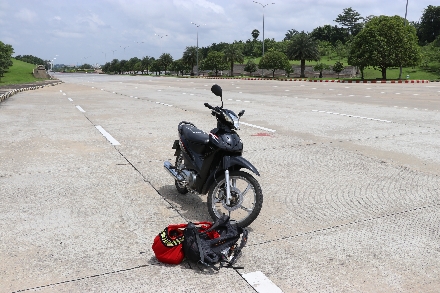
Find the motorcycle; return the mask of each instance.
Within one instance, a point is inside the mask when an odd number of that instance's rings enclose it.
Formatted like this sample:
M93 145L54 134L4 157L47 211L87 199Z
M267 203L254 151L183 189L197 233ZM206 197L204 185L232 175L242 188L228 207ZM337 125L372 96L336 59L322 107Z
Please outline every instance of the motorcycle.
M168 161L164 161L164 167L175 181L176 190L183 195L189 192L201 194L208 194L207 203L209 214L214 221L224 214L230 215L231 220L235 220L238 226L245 227L251 224L258 216L262 207L263 199L262 190L259 183L250 173L241 170L246 168L260 177L258 170L248 161L242 157L243 144L239 136L236 132L239 128L239 120L246 110L240 111L237 116L233 111L223 108L222 91L221 86L214 84L211 89L213 93L221 98L222 107L214 106L204 102L204 106L211 110L211 114L217 119L217 127L211 130L209 134L205 133L190 122L183 121L179 123L178 128L179 139L175 141L172 147L175 151L174 156L176 157L174 166Z

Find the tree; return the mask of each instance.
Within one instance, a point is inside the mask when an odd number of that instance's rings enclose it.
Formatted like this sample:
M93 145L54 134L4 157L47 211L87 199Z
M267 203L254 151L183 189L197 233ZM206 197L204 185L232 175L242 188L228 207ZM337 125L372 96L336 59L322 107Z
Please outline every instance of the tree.
M4 44L4 43L0 41L0 78L3 77L4 72L6 72L9 67L13 65L12 59L12 55L14 51L12 46L8 44Z
M349 35L347 30L341 27L328 25L323 25L325 26L315 28L312 32L311 35L313 38L319 41L324 41L328 42L333 45L338 41L344 43L349 39Z
M349 64L353 65L366 67L371 66L376 69L381 70L382 78L386 80L386 70L391 67L412 66L419 64L420 60L420 48L418 47L416 33L414 27L405 24L404 19L399 16L385 16L373 17L359 34L355 36L351 45L349 55Z
M344 69L343 63L339 62L341 61L336 61L336 62L332 69L334 72L338 74L338 80L339 78L340 71L341 73Z
M179 59L174 61L173 62L171 66L172 70L175 71L179 76L179 71L183 77L184 71L189 70L189 66L184 62L183 61L182 59Z
M153 61L150 68L153 73L154 71L156 75L160 74L161 69L161 65L159 61L159 59Z
M348 51L349 49L347 45L338 40L335 44L334 47L334 53L335 51L337 58L338 56L338 61L341 61L341 59L344 59L348 57Z
M210 52L209 52L206 58L202 61L201 68L204 70L211 70L215 72L215 76L218 76L218 71L226 70L228 68L228 64L225 60L225 54L222 52L212 51Z
M152 64L155 60L155 58L153 57L145 56L141 61L142 65L141 69L142 73L146 70L148 76L149 70Z
M120 67L119 60L117 59L113 59L110 63L109 70L110 72L119 73L120 69Z
M334 21L340 24L341 26L346 27L347 30L351 36L355 36L358 32L359 33L362 28L362 21L363 19L358 12L357 12L350 7L348 8L343 9L343 14L339 14L337 18Z
M251 34L254 40L256 40L258 37L260 33L257 29L254 29Z
M167 68L173 63L173 59L171 55L168 53L163 53L158 59L161 65L164 69L166 75Z
M274 76L274 72L278 69L284 69L288 66L290 65L289 61L287 57L284 53L275 51L269 51L260 59L259 68L264 69L272 70L273 78Z
M184 62L191 68L191 75L194 75L194 64L198 63L197 62L197 47L193 46L189 46L191 47L186 47L186 48L181 59Z
M233 76L233 67L235 62L244 62L244 57L240 48L237 43L232 43L234 44L230 44L224 51L224 54L225 62L228 62L230 65L230 75Z
M287 64L286 62L286 65L284 69L287 76L288 77L290 77L290 74L294 72L294 70L292 64L291 65L289 61Z
M294 36L299 33L297 30L294 29L290 29L286 32L285 37L283 40L286 41L291 40L293 37Z
M250 73L248 74L252 76L252 73L257 71L257 64L253 61L255 60L249 59L244 68L244 72L245 71Z
M126 66L127 66L127 71L130 71L134 73L136 72L135 67L136 63L137 63L141 61L140 59L136 57L133 57L129 59Z
M417 31L417 35L419 39L419 43L424 45L425 44L433 42L436 38L436 37L440 35L440 6L435 6L429 5L424 11L420 22Z
M319 63L317 64L313 67L314 72L315 71L319 71L319 78L322 78L323 76L323 71L325 70L329 70L330 68L330 66L326 64L322 63Z
M292 39L288 45L287 50L287 55L290 60L300 60L301 66L301 72L300 77L303 78L305 77L305 60L312 61L318 61L320 58L319 52L318 43L311 35L303 31L300 33L295 35Z
M128 61L126 60L122 60L120 61L119 62L119 74L124 74L128 69L127 70L127 65Z

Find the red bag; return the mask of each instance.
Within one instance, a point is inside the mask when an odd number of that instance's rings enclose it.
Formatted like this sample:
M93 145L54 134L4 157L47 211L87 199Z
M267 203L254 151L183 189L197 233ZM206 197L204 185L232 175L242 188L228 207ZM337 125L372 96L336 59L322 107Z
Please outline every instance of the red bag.
M167 227L155 237L152 247L156 257L160 262L171 264L177 264L181 263L184 257L184 253L182 248L184 237L183 232L187 225L188 224L178 224L176 225L170 225ZM212 226L212 222L199 222L193 224L200 226L199 231L202 232L208 229ZM218 231L212 231L207 234L211 239L219 237Z

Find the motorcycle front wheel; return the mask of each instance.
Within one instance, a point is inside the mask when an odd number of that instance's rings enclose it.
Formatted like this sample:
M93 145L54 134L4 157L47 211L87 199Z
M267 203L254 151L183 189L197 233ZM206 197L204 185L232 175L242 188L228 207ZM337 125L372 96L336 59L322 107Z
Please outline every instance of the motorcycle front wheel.
M231 171L229 174L231 197L230 203L227 205L226 198L226 191L225 178L224 174L217 178L209 190L207 202L209 214L214 221L219 218L224 214L229 215L231 220L235 220L238 226L245 227L251 224L258 216L262 207L263 200L263 196L261 188L258 182L251 174L241 171Z

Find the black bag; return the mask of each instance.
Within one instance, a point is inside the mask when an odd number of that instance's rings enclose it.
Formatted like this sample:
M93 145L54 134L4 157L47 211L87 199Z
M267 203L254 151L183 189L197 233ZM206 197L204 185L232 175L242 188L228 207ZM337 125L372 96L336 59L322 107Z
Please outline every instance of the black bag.
M205 231L201 232L199 230L194 224L190 222L184 231L184 235L183 248L185 256L188 260L218 269L214 267L214 265L220 263L220 266L224 266L231 267L241 255L241 249L246 245L248 233L247 229L242 228L233 223L231 223L228 215L224 215L216 221L211 228ZM217 232L219 236L212 239L208 234L214 231ZM240 245L237 247L237 243L240 238L240 234L242 239Z

